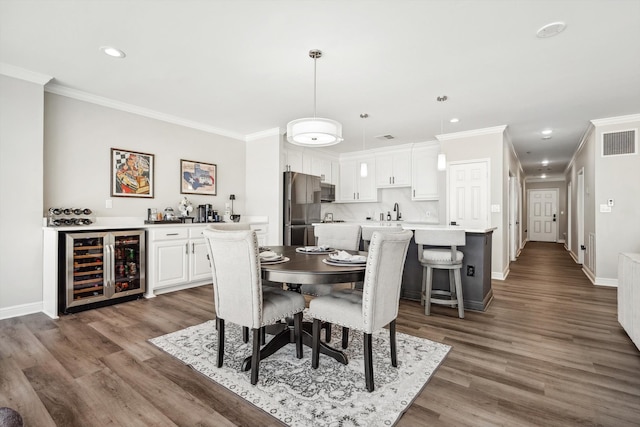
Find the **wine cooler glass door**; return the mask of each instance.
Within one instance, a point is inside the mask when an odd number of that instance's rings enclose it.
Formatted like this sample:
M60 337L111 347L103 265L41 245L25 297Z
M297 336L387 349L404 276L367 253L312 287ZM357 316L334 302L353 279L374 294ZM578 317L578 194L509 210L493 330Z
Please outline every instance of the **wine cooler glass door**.
M106 249L105 238L108 233L79 233L77 234L68 234L66 246L67 250L67 307L81 305L105 298L105 292L108 263L106 255Z
M144 291L144 261L145 257L144 248L144 231L124 231L122 232L113 232L114 237L113 252L114 275L113 276L114 296L123 296Z

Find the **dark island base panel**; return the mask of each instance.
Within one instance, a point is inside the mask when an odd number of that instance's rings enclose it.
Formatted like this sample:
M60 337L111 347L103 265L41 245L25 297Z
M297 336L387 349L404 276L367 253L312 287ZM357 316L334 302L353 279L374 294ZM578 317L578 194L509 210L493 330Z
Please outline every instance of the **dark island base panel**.
M457 248L464 253L463 267L461 273L465 309L480 311L485 311L492 299L491 276L492 231L485 233L466 233L466 246ZM405 299L420 301L421 297L423 269L418 260L418 247L413 237L408 250L405 266L401 291L401 297ZM448 290L449 286L448 271L435 269L433 280L433 289ZM474 276L468 276L467 274L468 266L474 266Z

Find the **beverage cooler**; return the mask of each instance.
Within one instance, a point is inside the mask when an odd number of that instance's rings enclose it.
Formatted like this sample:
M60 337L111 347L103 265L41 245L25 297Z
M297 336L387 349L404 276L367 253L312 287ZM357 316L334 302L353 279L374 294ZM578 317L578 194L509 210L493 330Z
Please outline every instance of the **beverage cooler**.
M129 230L125 231L112 231L61 233L61 261L65 267L59 269L60 273L60 312L69 313L138 298L145 292L146 283L145 278L145 230Z

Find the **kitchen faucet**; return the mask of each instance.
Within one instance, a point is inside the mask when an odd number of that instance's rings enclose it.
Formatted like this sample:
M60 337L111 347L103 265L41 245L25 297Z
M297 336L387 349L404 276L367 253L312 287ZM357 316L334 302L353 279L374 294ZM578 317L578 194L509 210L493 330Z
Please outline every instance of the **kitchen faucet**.
M398 202L394 203L393 211L395 212L395 220L397 221L401 219L401 214L400 212Z

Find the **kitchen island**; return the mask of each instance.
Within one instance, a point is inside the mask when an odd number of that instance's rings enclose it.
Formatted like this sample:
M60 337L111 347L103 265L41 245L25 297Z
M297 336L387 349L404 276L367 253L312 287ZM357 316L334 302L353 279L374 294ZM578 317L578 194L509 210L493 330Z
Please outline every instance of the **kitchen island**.
M466 235L466 245L458 248L464 255L463 266L461 274L465 309L485 311L493 296L491 285L491 268L492 238L495 227L480 229L465 229ZM401 291L401 298L420 301L421 297L423 269L418 259L418 246L415 241L415 237L412 237L406 258ZM414 231L420 229L427 229L460 228L460 227L432 224L397 221L388 222L368 221L359 223L363 227L378 227L382 226L397 227ZM433 289L449 289L448 271L435 269L433 277Z

